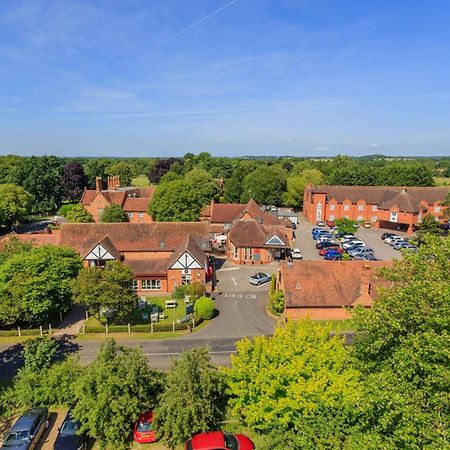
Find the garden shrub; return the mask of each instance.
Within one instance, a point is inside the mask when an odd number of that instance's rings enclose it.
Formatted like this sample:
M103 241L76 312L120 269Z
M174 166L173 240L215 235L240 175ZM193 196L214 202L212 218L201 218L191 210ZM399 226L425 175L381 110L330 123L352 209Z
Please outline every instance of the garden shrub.
M204 296L202 297L201 297L195 302L194 306L195 314L201 318L205 320L209 320L213 317L215 308L215 304L213 300L208 297Z

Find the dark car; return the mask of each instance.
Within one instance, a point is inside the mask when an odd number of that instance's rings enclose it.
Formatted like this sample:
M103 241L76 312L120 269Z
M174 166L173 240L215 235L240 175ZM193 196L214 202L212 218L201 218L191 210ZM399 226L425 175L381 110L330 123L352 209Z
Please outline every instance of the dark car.
M335 251L342 254L344 251L343 249L338 246L334 245L336 246L326 247L325 247L319 251L319 255L321 256L325 256L328 252L333 251Z
M395 236L397 234L393 233L384 233L381 235L381 239L384 240L389 237Z
M346 232L340 231L335 234L335 237L339 239L346 235L352 235L354 234L350 232Z
M255 446L251 439L244 435L240 434L233 434L220 431L214 431L212 432L206 432L197 434L191 439L185 442L185 450L254 450Z
M5 439L1 449L16 450L30 450L35 448L45 429L48 428L48 408L32 408L24 413L15 423L9 432Z
M269 282L271 280L271 276L267 274L260 272L250 277L249 281L251 285L252 284L258 286L265 283Z
M80 432L80 423L72 418L70 410L69 410L60 428L59 429L57 437L55 441L53 449L56 450L86 450L86 437L84 433Z
M320 250L326 248L330 247L334 247L338 246L335 242L325 241L321 241L316 244L316 249Z

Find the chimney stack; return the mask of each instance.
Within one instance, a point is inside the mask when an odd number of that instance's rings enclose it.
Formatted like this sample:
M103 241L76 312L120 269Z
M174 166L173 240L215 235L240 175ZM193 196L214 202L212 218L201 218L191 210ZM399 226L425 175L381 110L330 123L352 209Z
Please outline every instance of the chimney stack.
M363 264L362 268L361 279L361 285L360 292L361 290L361 295L368 295L370 294L371 286L370 287L371 283L370 284L371 278L371 266L366 264Z
M102 189L102 181L101 177L98 177L98 175L95 179L96 190L99 191Z

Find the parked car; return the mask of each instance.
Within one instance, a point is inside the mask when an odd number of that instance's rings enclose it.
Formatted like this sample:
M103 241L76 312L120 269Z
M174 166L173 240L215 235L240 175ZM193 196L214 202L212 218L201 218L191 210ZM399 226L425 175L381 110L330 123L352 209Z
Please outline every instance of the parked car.
M325 235L321 235L323 236L319 236L317 240L318 243L323 242L334 242L333 238L331 236Z
M371 228L372 226L371 222L369 221L365 221L363 225L364 228Z
M359 259L370 261L376 261L380 260L373 255L373 254L366 254L368 255L364 255ZM359 258L354 258L357 259Z
M352 234L347 234L340 236L338 239L342 242L347 240L358 239L357 237L356 237Z
M80 423L72 418L70 410L69 410L62 424L58 429L58 434L54 443L53 450L85 450L87 446L86 437L84 433L80 432Z
M331 228L335 227L335 222L331 220L327 220L326 222L327 226Z
M303 257L302 256L300 249L296 248L295 247L292 251L292 258L295 259L302 260Z
M260 272L256 274L252 276L251 276L249 280L250 284L258 286L268 282L271 280L271 276L268 274L261 272Z
M394 240L403 239L399 236L397 235L391 235L393 236L389 236L386 238L384 240L385 243L389 244Z
M325 222L321 221L317 221L317 223L316 223L318 227L324 227L326 226Z
M316 249L320 250L329 247L333 247L338 245L334 242L324 241L320 241L322 242L317 242L315 246L316 246Z
M256 447L252 440L243 434L237 434L225 433L221 431L214 431L212 432L206 432L197 434L191 439L185 442L185 450L254 450Z
M325 235L325 236L329 236L331 234L327 231L325 230L320 230L312 232L312 238L316 240L319 237Z
M365 246L364 242L354 240L356 241L352 241L346 242L342 244L342 248L347 251L354 247L365 247Z
M402 247L400 250L407 250L411 251L416 252L418 251L418 247L414 245L407 243L407 245Z
M403 240L396 240L392 246L394 249L399 250L405 246L411 245L409 244L405 240L401 239Z
M337 251L330 251L325 254L324 259L327 260L334 261L341 260L343 257L341 253Z
M354 236L353 233L348 233L344 232L340 231L342 232L337 232L335 235L336 238L340 239L346 236Z
M394 236L396 236L396 234L394 233L384 233L381 235L381 239L384 240L387 238Z
M403 238L402 237L398 237L396 238L390 238L390 239L388 238L385 242L389 239L389 245L393 247L396 243L401 242L405 242Z
M326 247L320 250L319 253L320 256L324 256L330 251L334 251L338 252L342 254L344 251L343 249L336 245L334 245L332 246Z
M154 416L153 411L149 411L140 415L134 427L134 434L133 432L134 441L141 444L146 443L151 443L156 441L156 434L153 425Z
M372 249L368 248L361 249L357 248L350 251L349 250L348 254L355 259L362 259L366 256L375 254L374 253L374 251Z
M35 448L45 429L48 428L48 408L32 408L24 413L15 423L10 430L3 443L1 449L10 450L30 450Z

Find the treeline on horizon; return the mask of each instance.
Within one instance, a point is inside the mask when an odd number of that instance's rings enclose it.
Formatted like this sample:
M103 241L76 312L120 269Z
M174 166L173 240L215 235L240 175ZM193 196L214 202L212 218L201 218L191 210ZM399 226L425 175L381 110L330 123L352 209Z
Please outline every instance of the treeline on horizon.
M218 201L233 202L246 202L251 197L261 204L273 204L299 208L302 204L304 190L307 184L358 185L435 186L437 178L443 184L450 175L450 157L413 158L389 157L382 155L371 155L360 157L340 155L333 157L295 157L291 156L269 157L216 157L204 152L196 155L188 153L182 157L156 158L132 157L128 158L106 157L79 157L35 156L25 157L10 155L0 156L0 186L11 185L22 188L30 195L31 213L57 210L64 202L80 200L84 188L95 188L95 177L120 176L122 186L133 185L138 177L140 185L147 184L160 185L156 191L163 191L162 185L166 183L166 191L170 187L192 189L197 184L215 183L219 189L206 189L197 201L206 202L205 195L210 195Z

